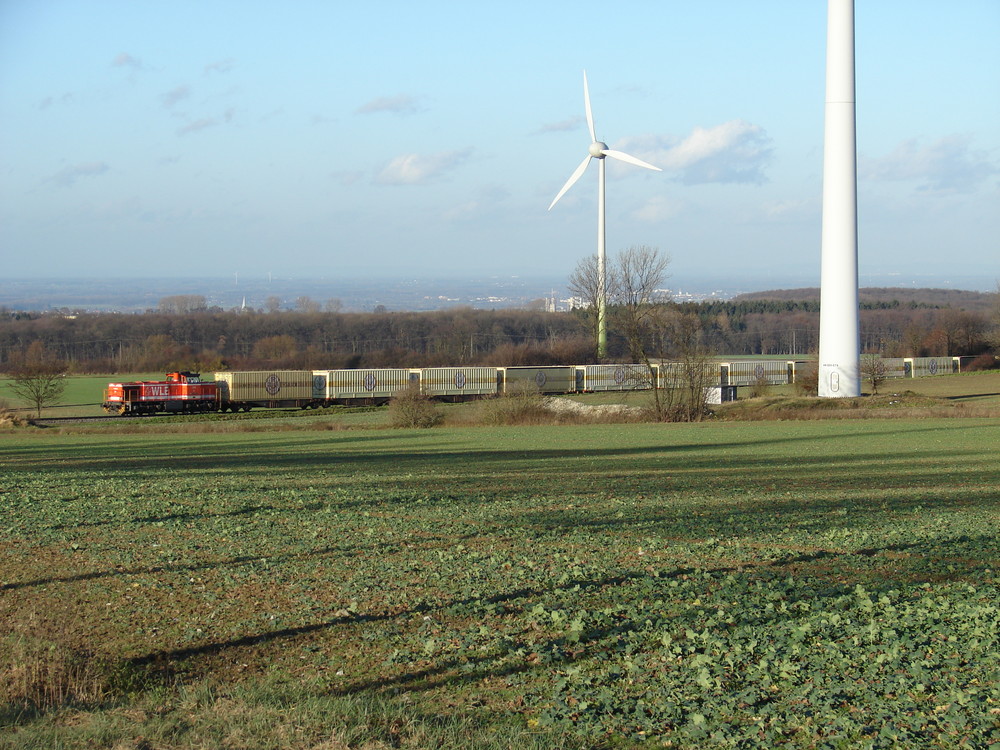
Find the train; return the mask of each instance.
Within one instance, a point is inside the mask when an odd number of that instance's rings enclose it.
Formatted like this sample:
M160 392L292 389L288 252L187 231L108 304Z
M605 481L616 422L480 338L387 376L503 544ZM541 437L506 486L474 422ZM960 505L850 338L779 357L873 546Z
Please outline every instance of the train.
M104 391L103 410L110 415L147 415L169 413L239 412L259 408L318 408L336 405L384 404L402 390L413 386L431 398L444 401L461 401L500 395L515 389L530 388L546 395L616 391L635 391L674 387L686 377L682 363L665 362L652 365L652 373L641 364L601 364L499 367L471 366L419 368L314 370L224 371L213 373L212 379L202 379L200 373L185 371L168 372L163 381L110 382ZM753 360L738 362L705 362L702 381L706 385L710 404L734 399L739 386L793 384L806 361ZM911 377L959 372L961 357L928 357L883 360L887 377Z

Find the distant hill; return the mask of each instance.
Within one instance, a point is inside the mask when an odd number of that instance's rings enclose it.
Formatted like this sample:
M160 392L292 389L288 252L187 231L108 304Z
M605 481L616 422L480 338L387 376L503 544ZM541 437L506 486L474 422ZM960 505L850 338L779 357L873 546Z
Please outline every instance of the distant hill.
M901 307L915 307L948 308L979 312L988 312L995 308L997 294L953 289L911 288L883 288L871 287L859 289L859 300L863 303L876 303L891 304L895 302ZM820 288L802 288L798 289L773 290L741 294L733 298L734 302L757 300L801 301L818 301L820 297Z

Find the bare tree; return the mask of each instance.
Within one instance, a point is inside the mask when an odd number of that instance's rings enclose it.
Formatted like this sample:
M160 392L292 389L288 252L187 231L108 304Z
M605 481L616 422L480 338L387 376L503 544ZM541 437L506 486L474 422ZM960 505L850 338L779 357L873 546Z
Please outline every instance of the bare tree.
M870 384L872 391L872 395L877 395L879 387L885 382L886 376L886 369L885 364L880 356L874 353L867 353L862 356L860 365L861 377Z
M658 419L662 419L664 415L662 394L657 386L657 376L653 358L656 354L657 344L663 340L658 333L664 325L667 297L659 291L663 284L670 259L655 248L639 244L621 251L613 261L608 276L608 296L616 322L626 340L633 360L641 364L643 368L642 375L652 388L655 412Z
M578 261L577 265L568 280L567 287L572 297L579 301L580 306L585 310L588 322L592 330L593 340L595 344L595 354L598 350L600 277L597 258L593 255L588 255Z
M659 296L657 291L667 277L666 270L671 259L657 249L644 245L636 245L621 251L611 259L606 270L604 287L608 306L615 309L616 322L627 342L633 357L640 362L645 358L645 348L641 342L642 335L647 331L649 321L656 317L656 306L668 300L664 294ZM597 342L599 326L601 281L597 257L587 256L580 260L569 278L567 286L572 296L578 299L587 313Z
M661 364L660 386L664 394L661 400L662 418L684 421L700 421L706 414L707 391L710 385L718 385L718 369L705 345L702 325L697 315L673 309L668 311L659 330L663 340L659 347L674 360L669 366Z
M296 300L296 307L298 311L306 313L314 313L319 312L321 307L319 303L313 300L308 295L301 295Z
M159 300L158 307L160 312L171 314L186 314L194 312L203 312L207 310L207 302L205 297L201 295L191 294L183 294L181 295L174 295L165 297Z
M64 377L67 369L64 363L49 355L41 341L33 341L22 358L9 372L10 378L9 389L35 408L37 417L41 418L41 412L44 407L54 405L60 401L65 389Z

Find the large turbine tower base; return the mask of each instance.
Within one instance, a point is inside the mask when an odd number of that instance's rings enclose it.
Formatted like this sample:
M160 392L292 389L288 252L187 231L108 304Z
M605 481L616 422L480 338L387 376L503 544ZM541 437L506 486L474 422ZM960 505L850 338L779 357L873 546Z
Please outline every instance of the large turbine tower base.
M818 396L827 398L855 397L861 394L858 283L856 120L854 50L854 0L828 0L828 20L824 149L821 282Z

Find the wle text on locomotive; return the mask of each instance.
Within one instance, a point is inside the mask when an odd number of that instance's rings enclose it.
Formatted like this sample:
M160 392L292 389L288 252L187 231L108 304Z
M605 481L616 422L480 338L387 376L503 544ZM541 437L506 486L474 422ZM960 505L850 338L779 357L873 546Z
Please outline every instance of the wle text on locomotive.
M405 388L416 387L425 395L443 401L460 401L499 395L515 389L531 388L549 395L611 391L633 391L675 387L685 368L679 363L667 362L654 365L652 375L644 366L632 364L601 364L558 366L394 368L388 369L230 371L214 372L212 380L202 380L199 373L181 371L168 373L165 380L109 383L104 394L103 410L112 415L248 411L252 408L316 408L337 405L386 403ZM737 386L792 384L807 363L799 361L761 360L754 361L706 363L703 384L715 391L715 398L728 400ZM961 357L930 357L882 360L886 377L911 377L952 373L961 370Z

